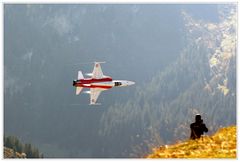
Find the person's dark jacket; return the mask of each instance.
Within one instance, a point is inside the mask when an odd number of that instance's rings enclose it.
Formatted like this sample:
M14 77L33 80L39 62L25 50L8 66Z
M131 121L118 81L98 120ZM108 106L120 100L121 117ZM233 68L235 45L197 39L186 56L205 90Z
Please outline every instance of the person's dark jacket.
M190 125L191 131L191 133L190 138L193 139L197 139L201 137L201 134L202 136L204 132L208 132L208 128L206 126L203 122L202 120L197 122L195 122Z

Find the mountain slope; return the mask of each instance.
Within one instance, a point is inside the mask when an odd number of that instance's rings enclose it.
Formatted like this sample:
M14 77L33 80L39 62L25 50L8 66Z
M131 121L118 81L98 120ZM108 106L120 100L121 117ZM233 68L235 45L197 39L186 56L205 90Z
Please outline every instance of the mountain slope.
M185 139L189 137L189 124L194 120L194 116L198 113L202 115L211 135L215 131L220 127L236 124L236 46L235 42L236 30L236 11L234 6L225 6L229 15L225 14L222 18L220 22L214 24L210 22L195 20L188 14L183 11L183 16L185 20L186 27L184 47L181 52L178 58L169 66L155 75L150 82L143 85L136 85L135 95L125 103L117 103L109 108L107 112L104 113L100 122L101 126L99 134L105 138L106 149L112 151L112 145L116 145L118 150L124 155L121 156L139 157L156 146L172 143L176 141ZM219 16L224 11L219 8ZM228 51L232 54L225 57ZM121 143L117 143L117 139L121 139ZM215 27L213 32L212 27Z
M236 93L235 54L226 50L230 48L235 51L234 37L237 31L233 29L235 17L229 19L224 17L220 23L216 21L210 22L194 20L187 15L203 12L198 7L192 12L181 15L181 7L172 5L76 5L6 5L4 12L4 123L4 132L11 134L16 134L24 140L35 144L49 157L138 157L151 150L154 146L184 139L189 135L188 123L192 122L192 117L197 113L202 113L211 134L220 126L232 125L236 124ZM86 62L104 60L108 62L103 68L107 74L115 78L124 78L137 82L135 86L121 89L111 90L101 95L99 99L104 104L95 109L81 103L88 103L88 95L75 96L74 89L71 84L79 69L87 73L93 69L90 65L71 65L80 62ZM211 11L207 16L216 13ZM185 22L181 17L187 17ZM202 8L209 8L207 4ZM226 13L230 13L227 8Z
M222 128L217 131L213 136L205 136L201 139L197 140L189 140L179 143L172 145L168 145L162 146L158 148L153 149L153 153L147 156L147 158L236 158L236 126L230 126L228 127Z
M95 61L107 61L102 67L104 73L116 79L124 79L136 81L141 84L148 80L158 71L166 66L176 58L181 47L181 30L183 26L179 14L181 6L159 5L130 5L101 4L89 5L85 4L63 5L51 4L47 5L41 4L14 5L6 4L4 8L4 103L4 132L16 135L22 139L35 144L48 157L85 157L112 156L99 153L97 148L102 149L99 141L105 141L98 137L99 120L108 107L116 102L125 102L134 92L134 86L126 88L115 89L102 93L99 99L102 104L96 109L89 105L89 96L82 94L76 97L74 88L71 81L77 77L77 71L92 72L92 64L80 64ZM163 52L160 56L158 51ZM166 58L165 53L169 53ZM174 43L174 49L171 44Z

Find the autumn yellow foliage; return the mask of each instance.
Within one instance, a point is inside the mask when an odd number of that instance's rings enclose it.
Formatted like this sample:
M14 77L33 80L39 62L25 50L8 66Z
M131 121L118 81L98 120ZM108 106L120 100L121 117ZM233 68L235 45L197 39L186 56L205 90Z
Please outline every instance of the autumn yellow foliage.
M236 126L230 126L228 127L219 129L213 136L205 136L200 139L196 140L189 140L172 145L167 145L156 148L153 149L153 153L147 156L147 158L236 158Z

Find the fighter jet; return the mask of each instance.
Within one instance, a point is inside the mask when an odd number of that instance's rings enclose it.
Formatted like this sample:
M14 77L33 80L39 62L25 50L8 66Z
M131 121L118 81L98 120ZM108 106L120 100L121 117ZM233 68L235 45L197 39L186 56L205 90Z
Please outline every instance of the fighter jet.
M94 62L94 68L92 73L90 73L91 78L84 78L82 71L78 71L78 76L77 80L73 80L73 86L76 87L76 95L79 95L83 88L90 88L90 91L86 92L90 94L90 105L96 105L101 103L96 103L99 96L102 91L108 90L114 87L122 87L131 85L136 84L132 81L122 80L114 80L109 76L105 76L102 71L100 64L101 63L106 63L104 62Z

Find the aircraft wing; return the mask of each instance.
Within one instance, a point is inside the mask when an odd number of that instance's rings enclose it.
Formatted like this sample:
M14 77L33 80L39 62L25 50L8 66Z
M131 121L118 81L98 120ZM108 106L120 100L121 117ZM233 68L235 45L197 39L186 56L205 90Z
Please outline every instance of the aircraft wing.
M105 90L106 89L96 88L90 88L90 104L92 105L96 104L96 102L101 92Z
M100 62L95 62L94 68L92 73L92 75L93 73L92 78L100 79L103 78L104 75L103 74L100 64Z

